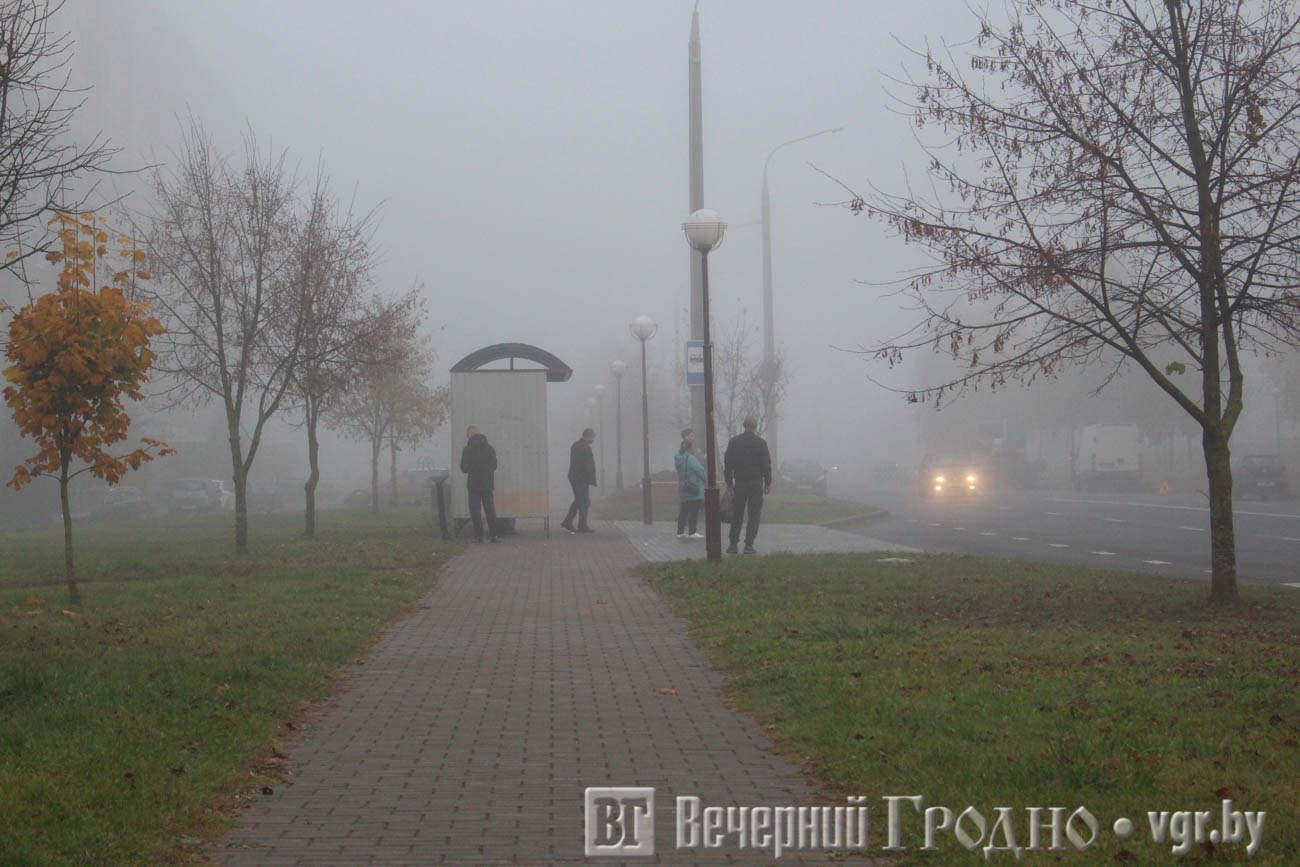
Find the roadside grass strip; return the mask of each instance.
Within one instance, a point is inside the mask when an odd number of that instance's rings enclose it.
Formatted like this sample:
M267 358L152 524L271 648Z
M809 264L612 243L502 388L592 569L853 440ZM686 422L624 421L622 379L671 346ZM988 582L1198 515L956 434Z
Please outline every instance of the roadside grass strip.
M0 863L8 865L155 864L196 860L203 839L223 830L240 801L277 785L283 762L276 740L290 734L306 704L326 694L340 666L364 651L383 627L433 585L439 566L462 546L435 541L424 509L382 513L320 512L315 542L301 538L301 515L283 514L250 516L251 556L235 557L230 517L85 526L75 529L83 604L69 607L62 579L61 529L0 534L0 759Z
M1211 606L1207 582L971 557L911 555L908 562L866 553L652 563L637 568L689 624L698 646L729 674L728 695L833 792L822 803L843 805L843 796L868 795L872 855L885 854L886 796L922 795L922 807L977 808L993 826L996 807L1012 807L1018 846L1029 846L1029 807L1089 808L1102 831L1087 850L1023 852L1024 864L1203 863L1300 864L1300 600L1291 589L1242 586L1237 604ZM938 852L923 852L923 820L909 801L902 806L903 864L984 864L982 851L968 852L949 830L937 835ZM1208 835L1229 799L1233 810L1267 811L1258 852ZM1208 811L1215 817L1189 852L1174 854L1169 824L1175 811ZM1165 839L1156 844L1151 827L1164 812ZM1126 839L1111 828L1132 828Z

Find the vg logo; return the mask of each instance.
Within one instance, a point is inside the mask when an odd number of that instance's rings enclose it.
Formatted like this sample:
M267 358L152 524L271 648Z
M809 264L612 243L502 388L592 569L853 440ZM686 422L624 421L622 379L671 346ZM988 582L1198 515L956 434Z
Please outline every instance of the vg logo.
M584 853L587 857L606 855L631 856L652 856L654 852L654 787L587 787L584 792Z

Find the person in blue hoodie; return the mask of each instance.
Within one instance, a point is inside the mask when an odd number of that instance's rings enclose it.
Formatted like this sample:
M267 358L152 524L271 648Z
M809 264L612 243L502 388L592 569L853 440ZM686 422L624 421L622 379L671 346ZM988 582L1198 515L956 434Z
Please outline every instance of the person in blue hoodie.
M677 538L704 538L703 534L697 532L698 515L704 498L704 487L707 479L705 469L697 457L693 454L694 434L693 429L687 428L682 431L682 442L675 459L680 503L677 521Z

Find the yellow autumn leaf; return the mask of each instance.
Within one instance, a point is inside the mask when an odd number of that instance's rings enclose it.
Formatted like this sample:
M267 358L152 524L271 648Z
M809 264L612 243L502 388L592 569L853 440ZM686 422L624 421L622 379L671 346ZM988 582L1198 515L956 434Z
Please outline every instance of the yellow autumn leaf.
M33 609L22 613L22 616L27 617L33 617L39 615L43 613L43 609Z
M71 617L75 617L80 616L74 612L66 608L61 609L61 614Z
M31 605L39 605L41 600L35 597L29 597L21 604L30 606Z

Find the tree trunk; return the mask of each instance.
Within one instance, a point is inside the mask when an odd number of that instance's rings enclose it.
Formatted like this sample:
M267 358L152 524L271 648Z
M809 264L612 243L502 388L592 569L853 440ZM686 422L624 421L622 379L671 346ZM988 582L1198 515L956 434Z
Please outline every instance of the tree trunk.
M378 482L379 464L379 460L382 449L382 433L372 438L371 447L372 491L372 513L378 513L379 509Z
M390 433L389 441L390 451L390 507L395 507L399 506L398 487L397 460L397 450L394 435Z
M308 443L308 452L310 472L305 485L305 527L304 534L306 538L314 538L315 524L315 494L320 475L318 464L319 445L317 431L318 412L313 407L309 397L306 413L306 423Z
M64 530L65 575L71 605L79 604L81 600L75 572L73 550L72 527L69 498L69 491L68 460L64 458L59 479L61 504Z
M232 464L232 475L235 491L235 542L237 554L248 554L247 523L247 474L242 455L242 448L237 416L232 416L229 410L227 414L229 440Z
M1231 601L1237 599L1234 519L1232 497L1232 482L1229 446L1218 425L1204 428L1202 438L1209 489L1211 552L1211 599L1215 601Z

